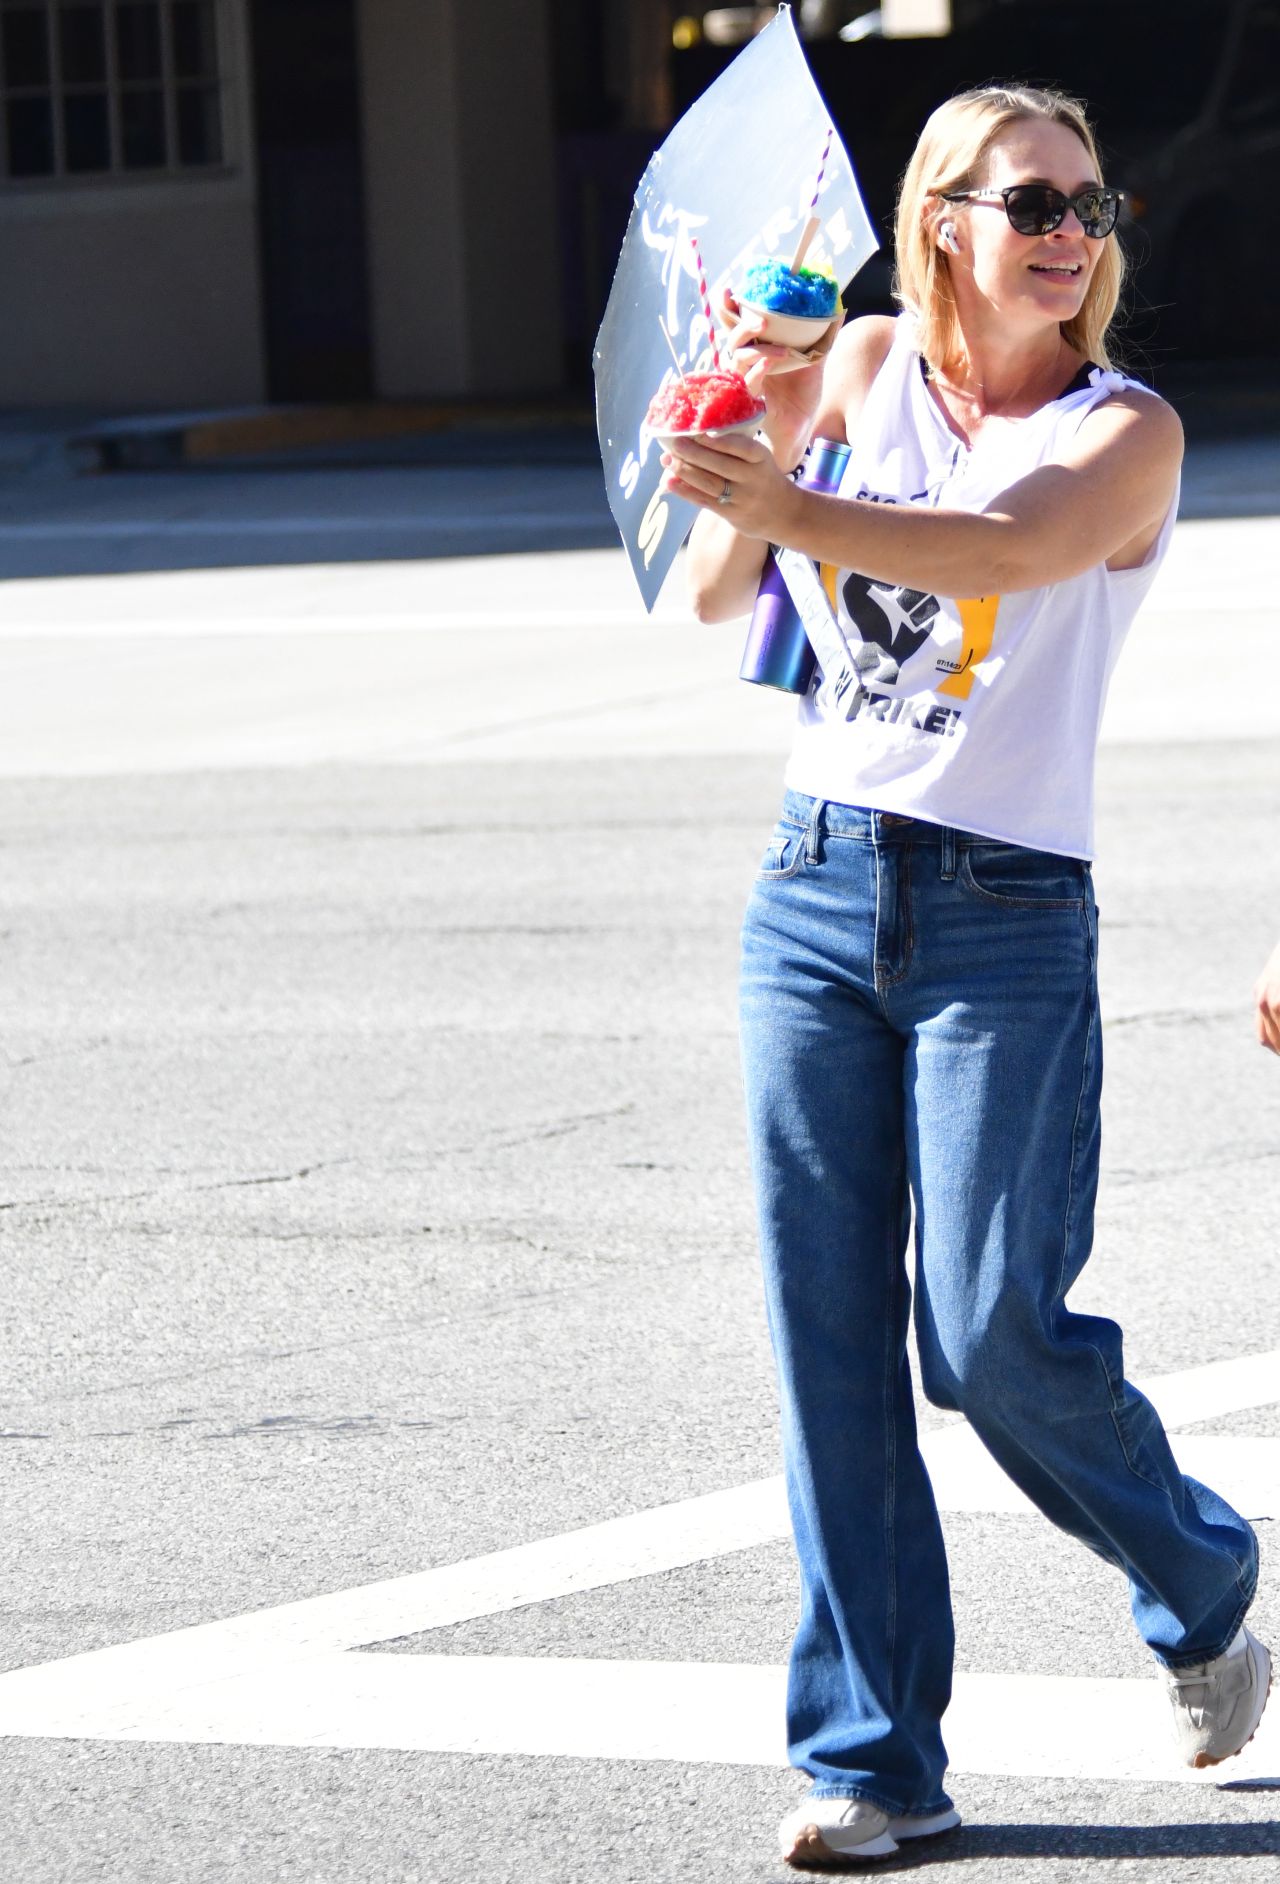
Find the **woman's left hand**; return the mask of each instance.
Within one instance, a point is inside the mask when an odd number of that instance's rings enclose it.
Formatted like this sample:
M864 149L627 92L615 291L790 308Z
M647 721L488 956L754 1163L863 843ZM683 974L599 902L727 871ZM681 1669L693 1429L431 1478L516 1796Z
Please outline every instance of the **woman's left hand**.
M785 464L797 461L807 446L822 397L825 362L841 330L844 317L841 308L815 344L806 350L766 343L760 337L767 317L743 307L726 287L721 298L721 319L726 331L723 343L724 362L743 375L751 392L765 400L767 408L762 428L766 438Z
M776 542L784 539L785 521L796 495L796 486L779 467L767 445L743 435L729 435L713 441L698 439L676 440L660 459L665 469L661 488L721 517L742 535Z

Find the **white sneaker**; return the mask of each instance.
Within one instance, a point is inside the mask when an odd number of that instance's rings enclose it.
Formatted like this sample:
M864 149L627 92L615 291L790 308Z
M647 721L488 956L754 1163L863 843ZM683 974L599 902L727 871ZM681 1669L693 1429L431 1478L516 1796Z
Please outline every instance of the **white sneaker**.
M933 1836L960 1826L960 1814L951 1808L929 1816L894 1816L863 1800L837 1797L810 1797L780 1822L779 1834L782 1856L790 1864L805 1867L830 1867L892 1856L899 1849L899 1841Z
M1180 1754L1186 1764L1200 1769L1238 1754L1252 1738L1262 1718L1270 1689L1271 1667L1269 1652L1247 1628L1241 1627L1242 1644L1207 1662L1178 1670L1164 1670L1164 1679L1174 1715L1174 1730Z

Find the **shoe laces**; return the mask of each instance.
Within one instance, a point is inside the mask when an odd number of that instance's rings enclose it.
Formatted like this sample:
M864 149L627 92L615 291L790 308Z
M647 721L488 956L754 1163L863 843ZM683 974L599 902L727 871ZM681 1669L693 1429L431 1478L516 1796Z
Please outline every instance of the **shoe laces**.
M1177 1670L1165 1670L1166 1680L1172 1688L1179 1689L1189 1688L1199 1685L1209 1686L1215 1677L1210 1672L1214 1664L1204 1663Z
M1183 1709L1196 1729L1205 1728L1218 1681L1235 1658L1225 1654L1213 1660L1176 1670L1164 1670L1169 1698L1175 1709Z

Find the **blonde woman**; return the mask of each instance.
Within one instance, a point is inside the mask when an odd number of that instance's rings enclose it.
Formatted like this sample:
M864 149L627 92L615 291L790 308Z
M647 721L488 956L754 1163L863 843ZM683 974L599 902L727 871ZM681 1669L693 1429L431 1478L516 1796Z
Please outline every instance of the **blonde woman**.
M917 1442L907 1358L909 1214L915 1219L915 1320L923 1388L935 1405L960 1410L1011 1478L1047 1516L1126 1575L1135 1623L1165 1672L1181 1756L1198 1766L1235 1754L1257 1728L1270 1682L1267 1652L1243 1625L1258 1575L1255 1535L1225 1501L1179 1472L1154 1409L1124 1378L1119 1328L1067 1309L1064 1298L1089 1255L1098 1167L1101 1051L1091 870L1094 743L1110 669L1167 546L1176 509L1183 439L1173 410L1110 366L1106 338L1122 279L1116 212L1082 108L1056 93L990 88L953 98L930 117L903 180L897 222L899 317L855 320L814 365L754 343L759 328L740 318L729 337L737 362L769 400L763 441L683 442L667 461L666 486L700 505L687 561L698 616L715 622L750 610L769 542L826 564L857 681L814 686L802 703L784 804L745 918L741 1038L768 1307L780 1383L788 1488L803 1588L787 1698L790 1754L813 1788L780 1828L784 1856L801 1865L871 1860L960 1822L943 1785L953 1641L943 1537ZM788 479L813 435L849 439L852 455L838 495L812 494Z

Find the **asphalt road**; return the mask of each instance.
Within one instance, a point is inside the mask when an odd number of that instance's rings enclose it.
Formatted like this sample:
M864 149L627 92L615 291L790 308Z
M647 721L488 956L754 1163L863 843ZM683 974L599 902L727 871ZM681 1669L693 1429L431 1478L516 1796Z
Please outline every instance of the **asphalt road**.
M7 1874L24 1884L151 1880L408 1884L413 1880L776 1880L772 1827L798 1786L755 1733L759 1696L786 1654L795 1580L760 1487L777 1472L774 1401L754 1260L732 1029L737 923L777 798L784 716L725 678L738 631L692 631L675 597L646 625L612 552L396 565L369 565L11 581L0 639L4 1156L3 1617L0 1696ZM1280 1066L1253 1042L1248 990L1280 924L1280 751L1266 694L1276 620L1265 522L1186 524L1173 577L1135 638L1101 757L1098 879L1108 1082L1097 1254L1073 1300L1124 1322L1130 1373L1165 1381L1181 1444L1215 1442L1254 1500L1266 1557L1257 1626L1278 1641L1280 1381L1246 1363L1280 1349ZM957 1467L945 1484L963 1675L1024 1707L1007 1750L956 1772L965 1831L917 1858L939 1880L1247 1878L1276 1875L1280 1733L1204 1785L1164 1769L1158 1747L1101 1758L1109 1720L1156 1691L1112 1575ZM1087 1710L1067 1752L1051 1745L1057 1697ZM659 1663L642 1733L635 1697ZM965 1435L925 1409L940 1446Z

